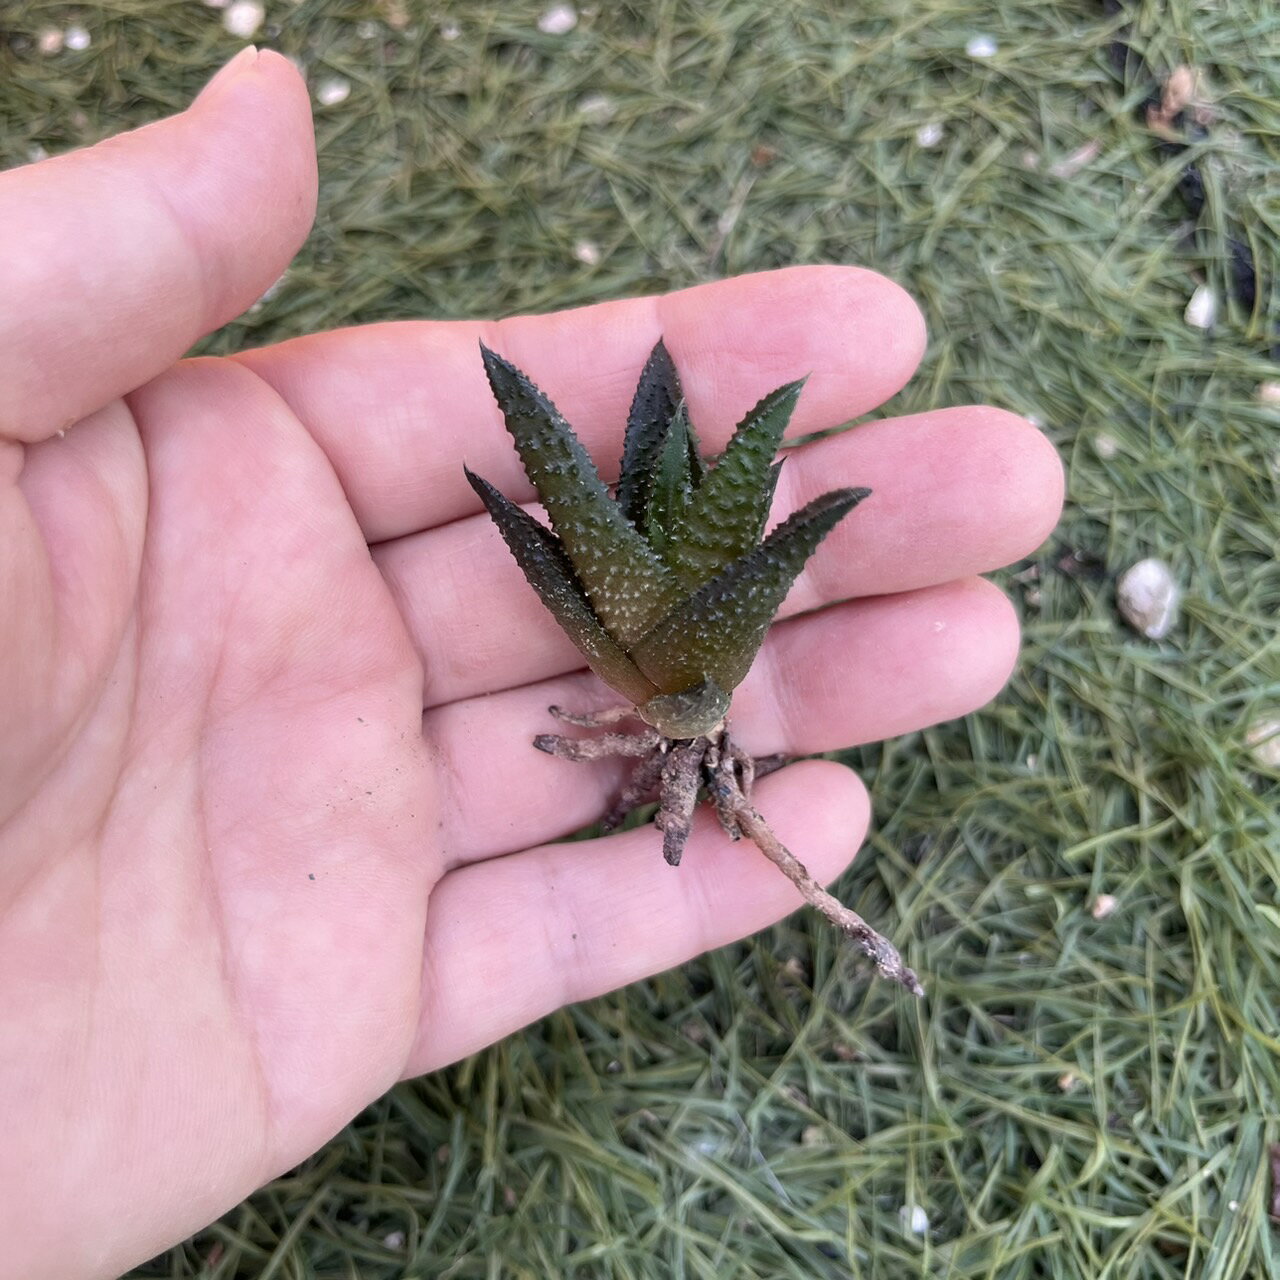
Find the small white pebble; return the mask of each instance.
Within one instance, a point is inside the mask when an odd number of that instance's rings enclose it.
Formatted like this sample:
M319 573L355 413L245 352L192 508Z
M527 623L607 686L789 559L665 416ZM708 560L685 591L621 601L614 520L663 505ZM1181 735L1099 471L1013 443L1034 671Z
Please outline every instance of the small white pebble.
M998 51L998 45L994 38L988 35L974 35L967 43L965 49L967 55L973 58L984 59L994 57Z
M1168 635L1176 620L1180 591L1169 566L1157 558L1148 558L1135 563L1121 577L1117 586L1117 603L1122 616L1146 638L1159 640Z
M59 53L63 47L65 38L63 31L53 28L46 28L41 30L37 38L37 46L40 53L47 56Z
M943 125L937 121L930 121L918 128L915 135L917 144L922 148L932 148L937 146L943 138Z
M826 1145L826 1136L822 1127L817 1125L810 1125L803 1130L801 1136L801 1144L808 1147Z
M1058 1079L1057 1084L1058 1088L1064 1093L1069 1092L1074 1088L1077 1082L1077 1075L1072 1071L1066 1071Z
M1280 769L1280 715L1262 717L1252 722L1246 733L1246 741L1258 763L1264 767Z
M67 28L65 35L65 47L70 50L79 52L89 48L92 43L90 33L83 27L74 25Z
M1234 1199L1228 1202L1228 1207L1229 1211L1234 1212L1238 1211L1239 1207L1239 1202Z
M1093 918L1099 921L1105 919L1115 912L1119 901L1111 894L1099 894L1094 899L1090 908L1090 912Z
M1257 393L1258 401L1263 404L1274 405L1280 405L1280 381L1265 381L1258 386Z
M578 16L574 6L567 4L556 4L544 11L537 21L537 26L544 34L555 35L567 34L577 25Z
M455 21L446 21L440 25L440 34L442 39L452 42L458 39L461 35L461 25Z
M1187 304L1184 313L1185 322L1192 327L1203 330L1211 329L1216 319L1217 307L1217 300L1213 289L1207 285L1201 285L1196 288Z
M357 23L356 30L357 35L360 39L367 40L372 40L377 38L379 34L379 26L377 22L372 20L363 20Z
M223 26L230 34L243 39L249 39L260 29L265 17L264 5L253 0L236 0L226 8L223 17Z
M1033 771L1038 770L1039 761L1037 753L1030 753L1026 758L1026 766L1028 770Z
M1027 149L1022 154L1020 158L1020 163L1025 170L1034 171L1039 168L1041 161L1039 154L1033 150Z
M930 1224L927 1212L922 1206L914 1204L904 1204L899 1210L899 1216L904 1229L918 1236L923 1236L928 1233Z
M1035 608L1039 608L1042 603L1042 594L1040 588L1034 587L1029 589L1025 592L1024 599L1028 607Z
M384 1236L382 1242L385 1247L392 1250L399 1250L404 1248L406 1238L404 1233L400 1231L393 1231Z
M338 105L347 100L350 95L352 86L349 81L339 77L331 77L320 82L316 88L315 95L317 101L321 106L329 107Z
M1118 442L1110 435L1106 433L1099 433L1093 437L1093 447L1096 454L1101 460L1110 460L1117 456L1119 449Z
M1044 418L1036 414L1027 414L1026 419L1029 425L1039 430L1043 430L1045 426L1045 422Z
M28 148L27 157L29 163L37 163L48 158L49 153L46 148L39 144L35 144Z
M600 261L601 256L599 248L589 240L579 240L573 248L573 256L578 262L591 266L597 265Z
M603 123L612 119L616 114L617 110L616 103L609 95L597 92L584 95L578 102L577 107L579 113L595 123Z

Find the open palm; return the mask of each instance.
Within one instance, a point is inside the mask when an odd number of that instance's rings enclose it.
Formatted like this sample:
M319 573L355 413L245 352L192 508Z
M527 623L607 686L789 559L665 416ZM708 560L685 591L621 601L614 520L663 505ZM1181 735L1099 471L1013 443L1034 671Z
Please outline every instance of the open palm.
M110 1275L189 1232L313 1150L396 1079L452 1061L563 1003L599 993L763 926L797 906L791 886L759 856L701 823L679 872L664 865L651 829L585 844L549 844L598 815L619 776L608 767L577 769L529 749L551 701L595 709L611 702L525 585L462 477L463 459L514 497L532 497L483 380L477 339L501 350L545 386L610 476L631 387L658 336L672 349L709 450L765 390L812 370L793 430L809 432L871 409L909 378L924 341L916 308L895 286L867 272L835 267L779 272L565 314L488 324L405 323L319 335L227 360L174 361L193 339L238 313L281 269L309 227L315 178L305 94L283 58L249 54L182 116L86 152L0 176L0 729L0 1092L12 1110L0 1163L0 1275ZM787 605L734 706L736 733L750 750L807 753L897 733L980 706L1004 683L1017 649L1017 626L1002 596L975 576L1034 549L1057 517L1061 478L1054 454L1025 422L993 409L960 409L883 422L800 449L781 478L778 515L836 484L868 484L876 494L823 544ZM794 766L760 784L761 803L785 840L826 879L848 862L866 828L867 798L851 773L821 762Z

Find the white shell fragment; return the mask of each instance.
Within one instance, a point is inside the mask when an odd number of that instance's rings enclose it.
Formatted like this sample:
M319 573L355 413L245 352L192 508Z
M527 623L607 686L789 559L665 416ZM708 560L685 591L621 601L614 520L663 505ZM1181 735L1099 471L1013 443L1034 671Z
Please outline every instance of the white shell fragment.
M1217 307L1217 300L1213 289L1207 285L1200 285L1194 291L1184 311L1184 319L1189 326L1203 330L1211 329L1216 319Z
M1099 921L1105 919L1115 912L1119 901L1111 894L1099 894L1094 899L1090 908L1090 912L1094 920Z
M937 146L943 138L943 125L937 121L931 121L920 126L915 135L917 144L922 148L929 149Z
M1159 640L1168 635L1174 624L1181 592L1168 565L1157 558L1148 558L1136 563L1120 577L1117 587L1117 603L1122 616L1140 633L1150 639Z
M254 0L236 0L225 9L223 16L223 27L231 34L243 39L249 39L260 29L265 17L264 6Z
M554 35L565 35L577 25L578 15L574 7L568 4L558 4L550 7L538 18L537 25L539 30L545 34Z
M1246 741L1256 761L1262 766L1267 768L1280 769L1280 714L1258 718L1250 725L1246 733Z
M617 103L607 94L596 92L584 95L577 104L577 110L584 117L596 123L605 123L612 119L617 113Z
M998 45L993 37L984 34L971 37L967 43L965 50L969 57L983 59L994 57L998 51Z
M347 100L350 95L352 86L349 81L339 77L331 77L320 82L316 89L315 95L318 103L326 107L336 106Z
M930 1224L928 1215L925 1209L917 1204L904 1204L899 1210L899 1216L904 1229L918 1236L923 1236L928 1233Z

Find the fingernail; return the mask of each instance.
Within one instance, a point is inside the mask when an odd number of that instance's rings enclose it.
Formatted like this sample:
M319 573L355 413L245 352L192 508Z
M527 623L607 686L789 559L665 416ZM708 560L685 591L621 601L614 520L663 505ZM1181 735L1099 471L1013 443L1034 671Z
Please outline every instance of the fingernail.
M248 45L229 60L210 80L198 96L197 101L202 100L229 84L257 60L259 50L253 45Z

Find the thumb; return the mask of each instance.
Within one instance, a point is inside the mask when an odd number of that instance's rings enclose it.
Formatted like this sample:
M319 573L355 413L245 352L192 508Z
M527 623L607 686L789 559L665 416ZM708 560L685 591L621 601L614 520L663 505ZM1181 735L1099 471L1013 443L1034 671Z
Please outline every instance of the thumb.
M0 174L0 388L0 439L30 442L46 438L157 375L197 340L247 308L282 271L309 231L315 207L316 165L307 92L295 69L280 55L246 48L225 66L186 112L77 152Z

